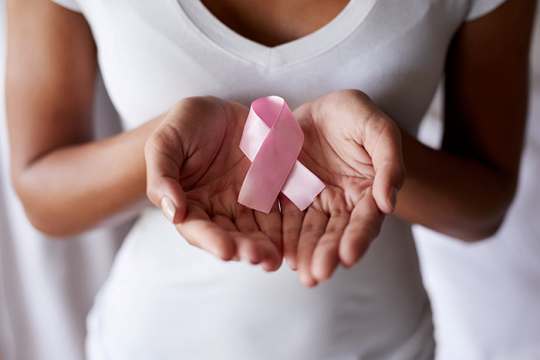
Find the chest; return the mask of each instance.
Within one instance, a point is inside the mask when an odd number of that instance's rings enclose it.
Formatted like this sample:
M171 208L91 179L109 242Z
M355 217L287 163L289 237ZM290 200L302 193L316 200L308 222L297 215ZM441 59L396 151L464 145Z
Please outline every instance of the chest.
M342 12L350 0L226 0L202 0L203 5L218 19L228 27L240 35L261 44L272 47L287 43L308 35L323 27Z
M413 134L427 108L442 74L448 45L468 8L467 0L351 0L337 16L327 16L328 24L316 27L311 17L298 28L283 24L292 21L289 14L271 13L269 22L280 28L271 46L253 37L253 32L275 33L265 29L264 14L248 15L245 9L233 13L231 19L246 17L240 24L249 30L242 32L226 24L227 20L198 0L78 0L84 5L83 12L91 25L98 49L99 62L107 89L127 128L133 128L169 110L176 101L188 96L211 95L249 105L254 99L269 95L281 95L292 108L334 91L353 88L366 92L381 108L404 128ZM305 25L308 30L299 31ZM247 26L251 22L259 24ZM296 12L298 18L304 18Z

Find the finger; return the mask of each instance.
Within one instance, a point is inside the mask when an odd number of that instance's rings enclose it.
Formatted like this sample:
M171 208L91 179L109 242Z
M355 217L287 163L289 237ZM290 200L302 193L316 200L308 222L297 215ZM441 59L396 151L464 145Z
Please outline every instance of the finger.
M280 194L281 214L283 233L283 250L285 259L289 267L293 270L297 270L297 254L298 242L302 225L304 219L305 211L302 211L295 206L286 196Z
M172 149L169 141L176 136L174 130L163 123L152 135L148 140L145 146L145 155L147 178L147 194L152 203L161 208L165 216L174 224L180 223L186 217L187 203L186 196L179 183L179 174L181 165L183 161L182 149Z
M235 224L239 231L245 235L240 238L243 239L251 239L252 245L248 246L242 242L245 249L243 252L239 252L240 257L253 264L260 264L265 270L270 271L277 267L281 257L276 246L261 230L255 219L254 211L242 205L241 208L235 220Z
M397 199L397 192L402 186L405 180L405 170L402 152L402 144L400 131L396 124L380 111L381 116L368 127L366 131L366 149L372 158L375 172L375 176L373 188L373 196L379 209L386 214L390 214L394 211Z
M235 242L237 253L240 259L245 262L251 264L259 264L262 258L261 251L258 247L255 241L251 237L244 233L238 232L231 233L231 234Z
M212 221L228 232L238 232L237 228L231 220L225 216L221 215L215 215L212 217ZM238 254L238 250L237 250L235 255L230 259L234 261L239 261L240 259L239 255Z
M240 258L245 261L252 264L261 264L264 270L269 271L277 270L280 259L279 251L266 235L259 231L248 234L238 232L232 234L237 247Z
M254 211L254 215L257 223L262 232L268 237L275 248L277 252L278 256L278 260L275 265L271 270L277 270L281 266L283 259L282 232L282 225L281 214L279 210L278 202L277 199L269 215L261 212Z
M325 214L310 207L308 209L303 222L298 244L298 255L297 253L299 278L304 285L311 287L317 285L317 280L311 275L311 264L313 253L318 241L324 233L329 218Z
M325 281L329 279L339 263L339 244L350 219L350 212L341 209L332 212L324 233L318 242L314 251L311 266L312 276L319 282Z
M253 234L257 237L255 239L263 256L261 263L262 268L267 271L274 271L278 270L282 263L283 259L282 253L270 239L267 235L261 232Z
M212 217L212 221L224 229L230 232L237 232L239 231L237 227L235 225L228 217L221 215L217 214L219 215L215 215Z
M194 205L189 205L185 219L180 223L176 225L178 231L190 244L209 252L222 260L231 260L236 252L235 242L229 232L217 224L211 221L206 212L202 209Z
M253 210L239 204L239 209L234 220L236 226L240 232L247 233L253 232L260 231L260 229L255 218Z
M339 247L339 257L342 264L346 267L352 267L364 254L368 248L371 242L378 234L384 218L384 214L379 209L371 193L369 191L356 205L352 212L349 224L346 228L341 240Z
M282 250L282 224L281 215L279 210L278 201L276 200L269 214L266 214L258 211L254 211L254 215L258 226L263 233L274 243L277 249L281 252Z

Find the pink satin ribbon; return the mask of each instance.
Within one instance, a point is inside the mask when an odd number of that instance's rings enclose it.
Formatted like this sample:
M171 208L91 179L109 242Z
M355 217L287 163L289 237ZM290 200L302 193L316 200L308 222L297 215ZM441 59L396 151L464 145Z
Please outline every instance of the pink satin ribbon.
M248 207L269 214L281 190L300 210L305 210L313 201L318 194L325 188L325 184L303 165L296 160L303 146L304 135L300 127L286 103L280 96L270 96L253 101L251 107L240 144L240 148L252 163L245 178L240 192L238 202Z

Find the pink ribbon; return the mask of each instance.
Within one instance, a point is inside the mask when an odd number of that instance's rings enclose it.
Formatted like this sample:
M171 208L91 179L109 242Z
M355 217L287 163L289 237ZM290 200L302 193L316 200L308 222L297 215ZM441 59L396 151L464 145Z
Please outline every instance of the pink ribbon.
M240 148L252 163L244 180L239 196L238 202L248 207L269 214L280 192L287 196L301 211L305 210L326 186L322 181L297 160L303 145L304 135L300 127L286 103L280 96L270 96L253 101L251 107L240 144Z

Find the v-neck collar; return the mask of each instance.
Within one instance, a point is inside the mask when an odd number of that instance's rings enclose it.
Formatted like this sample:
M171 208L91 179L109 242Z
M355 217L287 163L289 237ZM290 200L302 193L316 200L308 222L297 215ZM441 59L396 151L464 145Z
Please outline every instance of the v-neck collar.
M266 46L246 38L232 30L215 17L204 5L200 0L176 0L185 16L207 39L236 57L268 69L275 69L305 61L326 52L340 43L350 35L366 18L374 6L377 0L350 0L346 6L337 16L324 26L312 33L290 42L273 47Z

